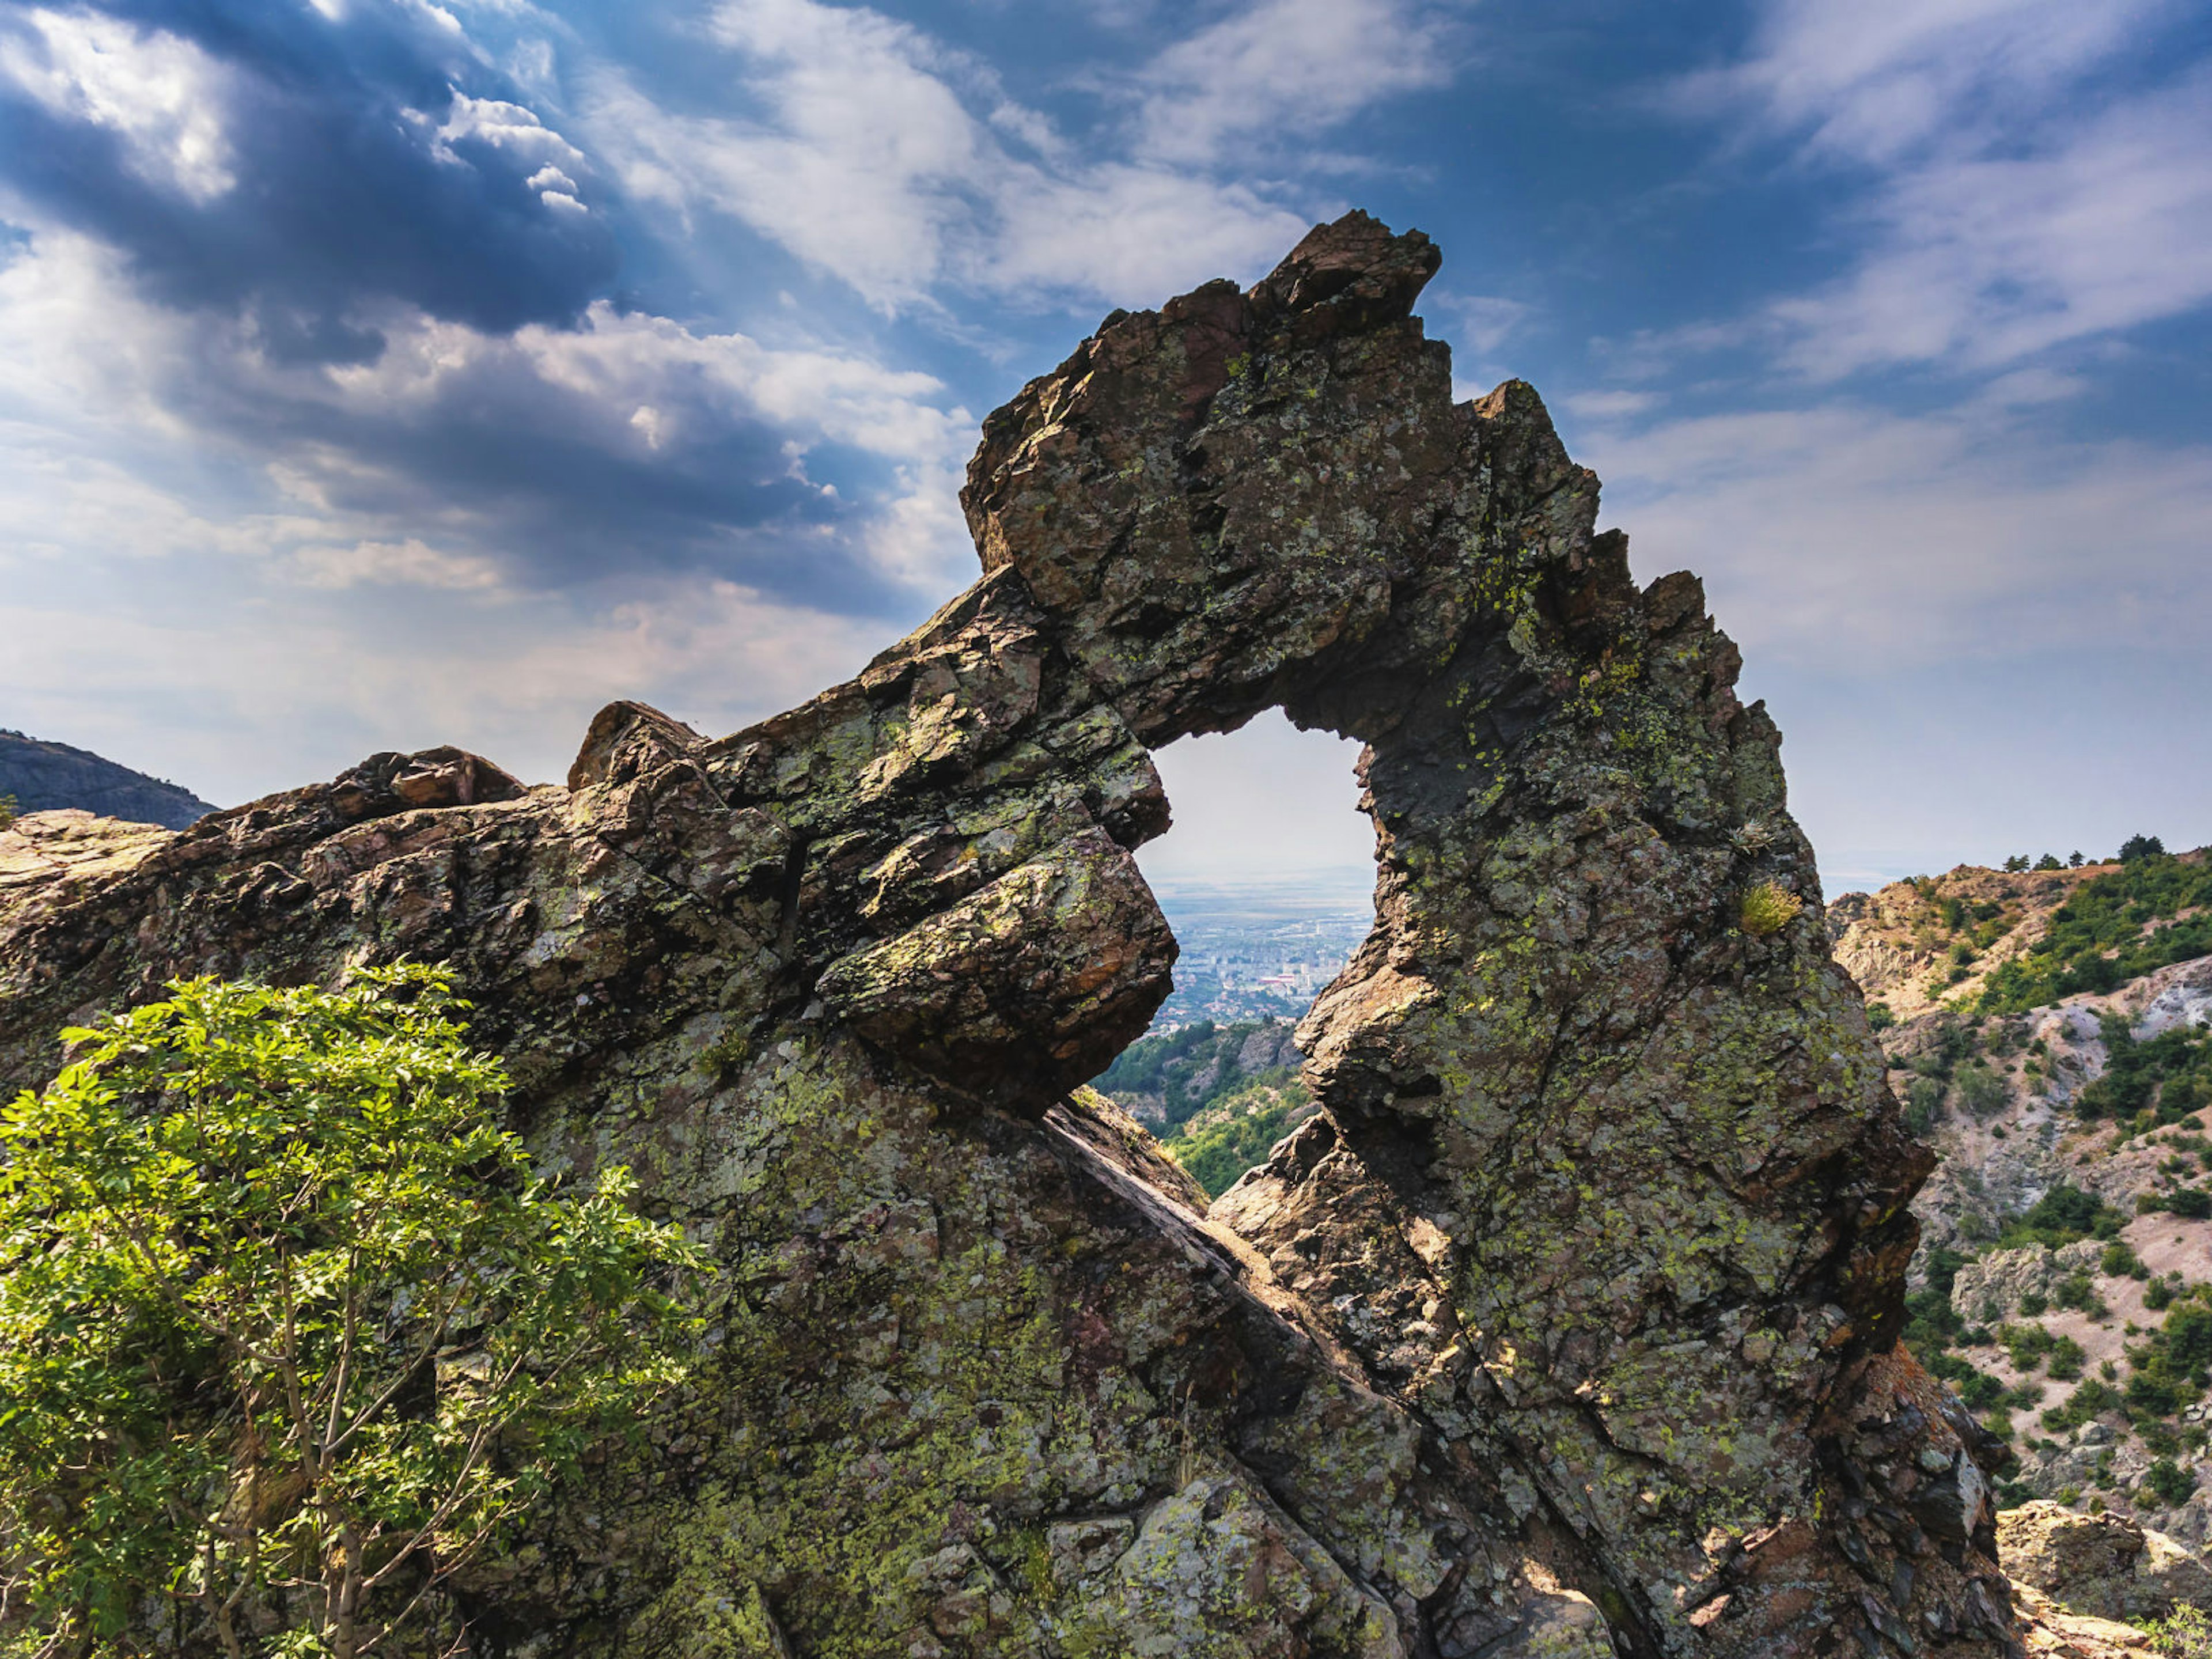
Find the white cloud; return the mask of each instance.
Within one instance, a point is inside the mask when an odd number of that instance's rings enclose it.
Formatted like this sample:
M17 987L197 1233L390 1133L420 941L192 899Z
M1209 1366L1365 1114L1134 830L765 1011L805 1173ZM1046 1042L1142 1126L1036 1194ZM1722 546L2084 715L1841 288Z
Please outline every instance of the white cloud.
M134 171L201 203L222 195L236 184L221 112L222 72L216 63L193 43L163 31L142 32L125 22L89 11L60 12L34 8L25 19L29 27L0 35L0 70L56 115L109 129L125 140Z
M1289 149L1387 96L1447 79L1452 64L1439 27L1405 0L1261 0L1183 39L1133 75L1097 87L1127 118L1109 143L1078 143L1007 96L990 72L911 27L866 8L804 0L727 0L714 11L710 38L738 58L755 112L744 119L665 111L624 79L603 71L586 106L593 143L634 194L689 214L708 210L734 217L884 309L930 308L944 288L1020 298L1078 295L1108 303L1142 304L1214 275L1255 276L1311 222L1256 183L1213 172L1227 151L1266 132Z
M2106 72L2173 8L2169 0L2122 0L2092 7L2046 0L1772 0L1745 62L1688 82L1682 95L1697 106L1747 111L1755 130L1804 136L1804 161L1861 181L1850 240L1865 250L1834 283L1774 304L1748 332L1765 335L1792 368L1821 380L1893 365L1933 362L1978 373L2002 369L2058 346L2191 312L2212 301L2212 78L2200 71L2160 86ZM1698 338L1686 333L1662 344L1695 349Z
M1258 0L1165 48L1133 78L1137 106L1132 122L1138 154L1175 161L1209 162L1258 138L1277 149L1285 131L1310 136L1391 96L1449 83L1457 65L1443 17L1406 0Z
M1692 81L1689 95L1753 100L1765 119L1783 130L1808 131L1814 147L1832 154L1877 163L1891 161L1967 130L2001 128L2037 113L2099 62L2139 36L2146 24L2174 9L2172 0L2111 0L2084 6L2073 0L1768 0L1749 54L1740 65Z
M497 569L488 559L437 550L412 537L399 542L362 540L349 547L313 544L297 548L292 557L304 580L311 586L339 589L365 585L400 586L458 591L494 588L501 585Z
M1863 678L1910 668L2108 649L2192 649L2212 626L2212 593L2201 580L2203 527L2212 521L2212 450L2071 442L2018 424L1986 408L1914 417L1841 401L1802 410L1767 410L1589 430L1577 448L1607 482L1607 519L1627 530L1641 576L1686 567L1705 578L1716 614L1754 661Z

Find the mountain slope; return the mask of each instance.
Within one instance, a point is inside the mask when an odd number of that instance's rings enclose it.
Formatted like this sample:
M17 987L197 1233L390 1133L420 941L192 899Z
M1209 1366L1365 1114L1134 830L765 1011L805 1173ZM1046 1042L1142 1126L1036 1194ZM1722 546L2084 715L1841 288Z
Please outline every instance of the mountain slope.
M13 797L17 811L25 813L64 808L76 808L128 821L181 830L216 808L179 786L152 777L71 745L30 738L20 732L0 729L0 798Z
M1913 1267L1910 1343L2014 1448L2019 1463L2000 1492L2014 1503L2033 1496L2139 1518L2196 1547L2212 1535L2212 1456L2208 1456L2207 1390L2212 1381L2212 1155L2204 1108L2212 1103L2212 939L2203 933L2212 868L2201 851L2060 871L2003 872L1969 867L1838 900L1829 913L1838 958L1859 975L1909 1120L1942 1159L1913 1204L1923 1236Z

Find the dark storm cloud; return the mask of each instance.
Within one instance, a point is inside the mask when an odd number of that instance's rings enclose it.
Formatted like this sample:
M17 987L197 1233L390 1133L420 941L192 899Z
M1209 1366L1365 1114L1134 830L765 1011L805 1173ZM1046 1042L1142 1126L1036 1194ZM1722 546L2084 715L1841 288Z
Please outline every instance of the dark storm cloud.
M162 0L62 12L64 23L93 15L189 41L222 68L217 111L229 186L199 198L134 167L128 131L49 105L12 82L0 81L0 176L45 213L125 252L146 295L173 307L240 312L256 319L273 354L314 360L358 361L375 351L374 334L347 321L365 300L396 299L438 317L493 331L569 319L613 280L616 244L599 214L550 204L527 182L561 148L556 136L504 144L467 127L441 137L467 99L513 100L515 88L475 61L461 39L416 15L379 5L356 6L336 23L307 6L257 0ZM18 49L33 58L49 46L33 27Z
M334 21L302 0L121 0L99 8L0 11L0 179L38 227L79 231L116 250L139 303L193 319L185 355L153 392L178 416L274 468L289 488L393 538L416 538L489 562L515 586L561 587L623 570L706 571L835 611L865 612L897 603L858 545L893 465L914 455L849 435L822 399L785 395L764 415L746 376L778 371L775 356L736 336L702 337L607 304L619 251L607 216L614 186L437 12L355 0ZM826 357L824 370L934 444L926 379ZM836 471L810 479L799 456Z

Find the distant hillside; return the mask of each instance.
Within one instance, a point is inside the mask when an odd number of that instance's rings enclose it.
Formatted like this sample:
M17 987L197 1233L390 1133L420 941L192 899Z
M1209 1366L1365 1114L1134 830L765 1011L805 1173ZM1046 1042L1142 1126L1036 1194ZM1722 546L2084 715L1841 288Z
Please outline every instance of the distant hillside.
M2013 1447L2018 1463L1999 1488L2008 1505L2034 1497L2134 1516L2200 1548L2212 1533L2212 863L2203 850L2172 856L2154 850L2124 860L2061 869L1997 871L1968 866L1838 900L1828 915L1838 960L1859 978L1911 1124L1942 1160L1913 1205L1923 1237L1913 1269L1908 1342Z
M1275 1019L1217 1024L1203 1019L1164 1035L1147 1037L1129 1047L1092 1085L1161 1137L1166 1151L1215 1198L1251 1167L1265 1159L1273 1143L1312 1116L1316 1108L1297 1071L1301 1059L1293 1044L1291 1022Z
M80 808L105 817L180 830L216 808L176 784L151 777L71 745L30 738L19 732L0 728L0 798L14 797L16 811L24 813L62 808Z

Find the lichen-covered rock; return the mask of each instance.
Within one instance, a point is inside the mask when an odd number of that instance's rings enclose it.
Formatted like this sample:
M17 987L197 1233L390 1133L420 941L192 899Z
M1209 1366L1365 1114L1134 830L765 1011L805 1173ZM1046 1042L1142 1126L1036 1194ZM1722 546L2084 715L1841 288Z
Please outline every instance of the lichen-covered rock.
M2179 1604L2212 1608L2212 1571L2199 1557L2171 1538L2116 1515L2086 1515L2056 1503L2037 1500L2000 1516L1997 1534L2001 1561L2011 1578L2032 1586L2075 1613L2136 1625L2169 1616Z
M1987 1496L1993 1444L1895 1343L1923 1152L1903 1131L1853 987L1830 960L1810 851L1787 813L1772 724L1734 696L1737 656L1685 574L1636 586L1621 536L1595 534L1597 480L1570 460L1525 385L1454 405L1448 354L1409 313L1437 251L1358 214L1316 231L1251 292L1220 283L1102 330L988 421L963 496L987 574L848 684L719 741L633 703L595 720L566 787L529 790L456 750L393 757L150 842L29 821L0 837L0 1081L41 1081L60 1025L192 972L324 979L403 955L453 963L518 1082L514 1115L552 1169L623 1161L716 1255L713 1363L645 1454L550 1508L526 1549L479 1570L467 1609L486 1651L538 1654L1240 1656L1766 1655L2015 1651ZM1168 822L1149 748L1269 708L1357 738L1380 850L1375 931L1303 1027L1320 1113L1207 1215L1136 1125L1079 1091L1165 995L1174 945L1128 854ZM1752 892L1770 898L1782 926L1745 927Z

